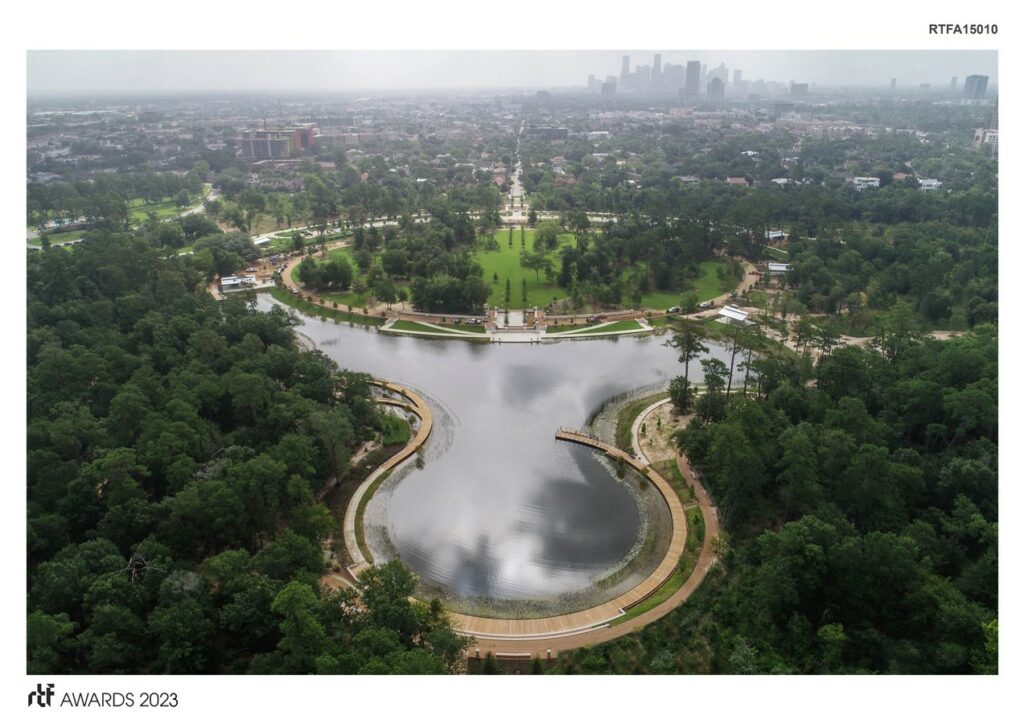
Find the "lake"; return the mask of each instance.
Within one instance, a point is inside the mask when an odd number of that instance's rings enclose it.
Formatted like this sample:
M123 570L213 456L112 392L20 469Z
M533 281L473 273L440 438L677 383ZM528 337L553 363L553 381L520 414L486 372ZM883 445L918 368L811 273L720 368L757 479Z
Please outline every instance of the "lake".
M628 589L644 576L646 561L625 569L643 550L645 557L658 545L643 545L651 532L652 493L639 480L618 480L602 455L553 438L560 426L583 429L591 415L609 398L640 388L650 389L683 372L675 351L663 345L668 336L624 337L539 344L487 344L397 336L303 315L299 331L343 367L405 384L423 394L434 411L434 428L425 450L425 466L418 470L412 460L384 483L367 506L364 518L368 544L377 561L396 555L421 578L421 595L440 595L454 610L497 615L543 615L593 605ZM699 380L700 365L693 363L690 375ZM713 354L728 361L723 349L713 347ZM261 294L262 309L273 302Z

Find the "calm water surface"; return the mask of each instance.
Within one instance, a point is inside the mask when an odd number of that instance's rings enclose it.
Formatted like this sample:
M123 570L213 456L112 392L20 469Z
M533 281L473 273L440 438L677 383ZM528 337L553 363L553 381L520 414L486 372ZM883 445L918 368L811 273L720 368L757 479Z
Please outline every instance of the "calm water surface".
M664 346L665 336L558 342L554 344L476 344L455 340L432 340L386 334L304 316L299 331L345 368L367 372L408 385L427 395L436 415L427 465L420 471L410 466L397 484L384 486L366 507L365 524L385 529L389 545L426 585L456 598L481 597L500 601L551 598L585 589L598 577L616 567L637 543L642 521L636 498L587 450L553 438L560 425L583 429L590 415L610 396L662 382L682 372L674 351ZM268 309L271 300L263 295L261 306ZM691 365L691 375L699 376L699 365Z

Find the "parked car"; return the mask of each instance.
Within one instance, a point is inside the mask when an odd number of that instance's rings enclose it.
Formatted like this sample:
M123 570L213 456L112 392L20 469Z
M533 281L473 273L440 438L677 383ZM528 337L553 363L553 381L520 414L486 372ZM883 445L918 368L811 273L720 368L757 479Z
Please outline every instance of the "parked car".
M665 311L669 314L672 314L680 312L680 307L676 306L674 306L669 308Z
M713 304L709 301L706 301L699 303L698 306L701 309L706 309L711 307L712 305Z

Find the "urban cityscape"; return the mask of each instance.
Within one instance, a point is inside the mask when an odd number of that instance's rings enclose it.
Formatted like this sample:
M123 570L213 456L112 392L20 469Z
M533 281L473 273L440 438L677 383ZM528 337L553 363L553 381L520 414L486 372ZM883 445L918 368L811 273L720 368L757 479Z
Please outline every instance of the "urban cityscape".
M266 89L61 88L59 51L30 51L26 105L27 423L27 673L41 681L52 675L389 674L998 675L998 90L994 55L905 51L905 66L877 64L871 50L835 57L872 69L860 84L775 74L703 52L669 49L606 54L577 83L488 88ZM80 63L123 63L122 51L82 51ZM189 51L153 51L171 66ZM914 67L944 74L928 83ZM224 68L244 67L226 50Z

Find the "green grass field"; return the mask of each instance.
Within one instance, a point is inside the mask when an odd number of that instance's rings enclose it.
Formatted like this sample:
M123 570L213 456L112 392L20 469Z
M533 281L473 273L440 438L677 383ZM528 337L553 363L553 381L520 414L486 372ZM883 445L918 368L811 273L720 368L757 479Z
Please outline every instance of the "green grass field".
M604 323L603 326L597 325L574 326L572 325L559 325L547 328L547 334L557 334L570 332L580 334L591 334L598 335L606 333L612 333L628 331L633 331L643 329L642 325L633 320L622 320L609 323Z
M485 326L481 324L476 325L466 324L439 324L438 326L457 331L475 333L482 333L486 332Z
M537 306L542 307L557 299L564 298L567 292L556 285L554 276L546 281L543 271L538 275L533 271L520 266L520 256L523 249L520 229L513 229L512 246L508 245L508 229L494 233L499 247L497 251L478 250L473 256L483 267L483 279L491 286L491 293L487 300L487 305L503 307L506 279L511 282L510 307L514 309ZM535 229L525 229L526 250L533 252ZM570 233L559 234L559 247L575 244L575 236ZM556 274L560 264L557 248L546 255L552 260ZM527 282L527 300L524 305L522 295L522 279ZM493 277L497 273L497 282Z
M536 306L543 307L555 300L565 298L569 292L556 284L554 276L548 281L542 271L538 277L536 272L523 268L520 264L520 256L523 249L520 229L514 229L512 247L508 246L508 230L495 232L499 247L497 251L478 250L473 256L483 267L485 281L492 287L487 303L492 306L502 307L504 303L505 280L509 278L511 287L511 308L520 308ZM693 283L700 301L711 299L723 293L716 270L723 264L717 261L704 261L699 264L700 275ZM680 304L681 298L688 290L674 291L653 291L641 296L640 308L663 310ZM559 248L575 244L574 234L564 233L559 236ZM525 229L526 250L533 251L534 229ZM557 249L548 254L556 273L560 266L559 253ZM522 279L527 282L527 300L524 305L522 298ZM636 271L641 267L632 267L622 272ZM627 301L623 299L623 306L631 306Z
M504 229L494 233L499 249L489 251L481 248L474 252L474 259L482 266L484 282L491 288L486 304L496 307L503 307L507 279L510 287L510 307L516 309L545 306L568 295L568 291L556 284L557 271L560 267L560 248L575 245L575 236L570 233L559 234L559 247L546 254L552 263L554 270L550 278L521 266L520 259L523 248L523 230L513 228L511 248L508 243L508 230ZM711 299L732 288L732 282L723 291L717 273L722 262L709 260L699 263L700 273L693 287L701 301ZM652 291L642 296L639 309L664 310L678 305L689 289L676 291ZM358 295L353 291L324 293L323 298L360 310L368 304L373 295L368 291ZM349 247L340 247L327 252L330 258L346 257L359 279L358 269ZM532 253L535 234L535 229L525 229L525 248ZM622 271L624 275L642 269L635 265ZM292 273L292 281L298 285L297 267ZM522 284L526 281L526 298L524 301ZM285 248L291 241L282 238ZM623 299L623 307L633 306Z
M140 224L146 221L149 217L150 212L154 213L159 221L160 220L177 216L181 213L181 209L171 200L169 199L156 203L145 203L143 199L133 199L129 204L129 215L131 223L136 224Z
M89 231L87 230L79 230L75 231L71 231L49 234L49 242L53 245L81 238ZM38 237L29 241L30 243L37 244L41 244L41 238Z
M434 326L413 321L407 320L398 320L393 323L389 329L393 330L415 332L423 332L433 334L443 334L443 330L436 328L441 327L450 331L455 335L470 333L483 333L485 330L483 325L467 325L441 324Z

